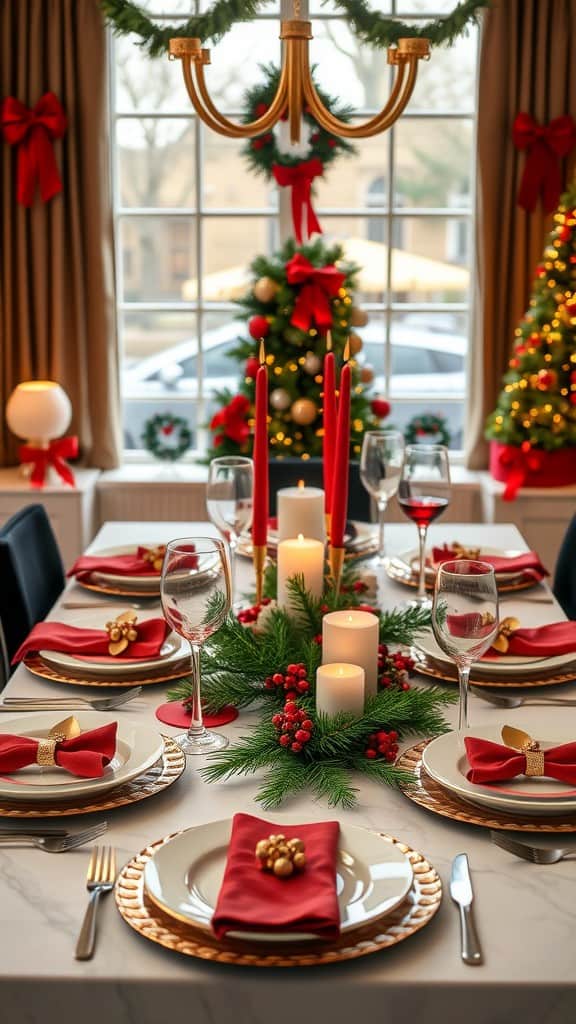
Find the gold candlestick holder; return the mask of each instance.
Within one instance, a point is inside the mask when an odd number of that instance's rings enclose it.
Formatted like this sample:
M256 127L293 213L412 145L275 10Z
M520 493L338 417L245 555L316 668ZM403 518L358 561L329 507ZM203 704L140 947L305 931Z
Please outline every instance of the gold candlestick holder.
M333 547L330 545L328 554L329 558L330 572L336 592L339 593L341 584L345 553L345 547Z
M263 595L264 573L267 550L266 545L253 545L253 563L256 581L256 605L261 604Z

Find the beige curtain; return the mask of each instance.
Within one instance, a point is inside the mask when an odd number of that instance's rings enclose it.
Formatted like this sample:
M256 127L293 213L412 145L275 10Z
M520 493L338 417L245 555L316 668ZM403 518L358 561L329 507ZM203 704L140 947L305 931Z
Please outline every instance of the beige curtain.
M54 145L64 191L44 205L38 197L30 210L16 204L16 153L2 140L0 179L0 465L14 461L17 443L3 422L6 399L19 380L50 377L60 382L71 398L74 414L71 431L78 434L85 464L107 468L117 465L120 447L118 369L115 324L112 224L109 175L106 38L98 0L0 0L0 98L12 96L32 108L46 91L55 92L68 117L68 130L63 140Z
M516 113L527 111L541 123L569 113L576 117L576 0L494 0L484 17L479 75L477 225L477 274L476 319L471 371L471 398L468 418L467 459L470 468L483 468L487 463L487 444L482 438L487 414L494 408L512 346L515 326L527 306L535 268L541 258L545 234L553 222L544 216L540 203L533 213L527 213L515 203L526 156L516 151L510 138ZM562 167L567 181L573 168Z

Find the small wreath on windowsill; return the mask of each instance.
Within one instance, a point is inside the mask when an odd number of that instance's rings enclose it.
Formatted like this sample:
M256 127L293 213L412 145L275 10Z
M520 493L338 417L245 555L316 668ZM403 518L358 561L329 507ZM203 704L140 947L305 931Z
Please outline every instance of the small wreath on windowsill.
M141 438L144 448L160 460L174 462L181 458L191 446L192 440L192 435L189 425L185 419L168 413L161 413L153 416L146 421Z
M404 435L407 443L414 444L419 443L442 444L449 448L451 440L451 436L446 419L441 416L426 413L415 416L406 426Z

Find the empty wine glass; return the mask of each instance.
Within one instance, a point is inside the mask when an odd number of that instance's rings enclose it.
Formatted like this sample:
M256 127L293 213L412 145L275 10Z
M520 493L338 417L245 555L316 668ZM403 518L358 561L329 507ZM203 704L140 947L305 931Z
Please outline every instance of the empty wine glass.
M392 429L367 431L364 435L360 463L360 475L363 485L376 503L378 510L379 532L378 559L380 563L385 561L384 519L388 501L397 493L404 452L404 438L399 431Z
M432 627L437 643L446 654L454 660L458 671L460 696L458 728L461 732L469 727L468 710L468 689L471 666L491 645L497 634L499 618L498 591L493 567L484 562L463 559L443 563L437 572L432 613Z
M203 643L223 625L231 607L231 581L228 551L223 541L213 538L197 537L173 540L167 545L161 576L161 600L164 617L174 631L189 641L191 650L192 704L191 722L187 733L176 736L175 741L186 754L202 754L227 747L228 739L224 736L207 730L203 723L201 700L201 650Z
M419 539L419 578L416 602L422 605L428 601L425 588L426 537L429 525L447 509L450 501L450 473L447 447L440 445L416 445L406 446L398 489L398 502L404 513L417 524Z
M212 459L210 463L207 487L207 509L210 520L218 529L229 545L232 581L232 594L234 594L235 574L235 557L240 535L251 526L253 507L252 503L253 493L253 462L250 458L238 456L225 456Z

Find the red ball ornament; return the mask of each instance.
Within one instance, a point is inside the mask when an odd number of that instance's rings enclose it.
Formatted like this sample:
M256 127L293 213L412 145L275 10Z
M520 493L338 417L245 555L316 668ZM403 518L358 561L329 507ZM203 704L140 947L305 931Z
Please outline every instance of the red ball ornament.
M570 374L570 383L572 384L576 384L576 370L572 370Z
M256 340L268 336L270 329L270 325L266 317L260 315L256 315L250 319L248 326L249 332L252 338Z
M555 386L557 379L556 371L543 369L538 372L537 379L537 387L539 390L546 391Z
M259 366L259 359L255 356L250 356L247 361L245 367L245 377L255 380Z
M256 150L260 150L264 147L265 143L263 138L257 138L251 141L251 145L252 149Z
M371 403L371 411L377 418L382 419L386 418L389 414L391 410L390 403L384 399L374 398Z
M261 102L256 105L255 111L255 116L259 118L263 116L268 110L268 106L265 102Z
M576 392L571 392L569 397L569 401L571 405L576 405Z
M561 241L566 242L570 239L571 233L570 229L567 225L563 225L558 232L558 236Z

